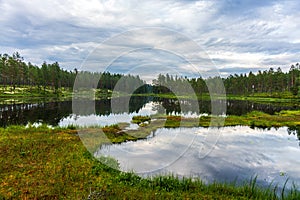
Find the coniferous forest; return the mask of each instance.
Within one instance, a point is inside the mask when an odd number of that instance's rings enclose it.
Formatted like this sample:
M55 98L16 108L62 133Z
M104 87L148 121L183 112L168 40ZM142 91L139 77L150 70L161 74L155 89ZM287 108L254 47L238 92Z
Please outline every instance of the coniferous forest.
M76 78L77 83L80 87L104 89L113 90L118 81L123 81L127 84L124 84L124 91L129 90L132 85L142 85L146 83L137 76L117 74L112 74L108 72L104 72L102 73L98 72L78 71L76 67L71 71L65 70L61 68L58 62L55 62L51 64L45 62L40 66L34 65L30 63L25 63L23 59L17 51L11 56L7 54L0 55L0 84L4 86L4 88L9 87L11 88L11 92L15 90L16 86L36 86L42 91L49 87L56 91L61 87L72 89ZM145 93L143 87L139 89L140 93Z
M192 87L196 94L208 93L207 84L214 83L214 79L222 79L227 94L240 95L263 94L290 94L295 96L299 94L300 78L300 67L299 63L290 66L289 72L283 72L279 66L276 70L272 68L268 70L253 72L251 71L247 74L232 74L226 78L216 77L212 77L205 79L200 77L196 78L191 78L174 76L167 74L160 74L157 78L153 80L152 86L141 80L139 76L116 74L106 72L97 72L79 71L75 68L71 71L65 70L61 68L58 61L50 64L45 62L40 66L34 65L29 62L25 64L24 60L18 52L12 55L4 54L0 54L0 84L5 88L9 86L13 92L17 86L36 86L42 91L47 87L51 87L55 91L62 87L72 89L76 78L79 77L78 81L82 87L91 87L101 89L113 90L118 82L123 81L124 92L131 87L138 85L145 85L135 93L148 93L152 92L157 94L166 93L173 91L177 91L183 94L187 91L184 82L188 82ZM170 87L163 87L166 85ZM221 87L216 85L214 87Z
M291 66L288 72L283 72L279 66L275 71L272 67L271 69L262 71L260 70L256 73L251 72L251 71L247 74L237 74L231 75L226 78L216 77L210 77L206 79L200 78L202 77L187 79L189 78L178 77L174 77L168 74L164 75L160 74L157 79L153 80L154 85L154 89L153 89L155 93L167 93L171 90L178 91L184 94L186 90L184 82L188 81L194 90L197 94L208 93L207 84L212 84L219 83L214 79L222 79L227 94L240 95L263 94L276 94L283 93L290 94L295 96L299 94L300 78L300 66L297 62L297 64ZM166 85L171 86L168 88L164 87L161 85ZM220 85L214 85L214 87L220 87Z

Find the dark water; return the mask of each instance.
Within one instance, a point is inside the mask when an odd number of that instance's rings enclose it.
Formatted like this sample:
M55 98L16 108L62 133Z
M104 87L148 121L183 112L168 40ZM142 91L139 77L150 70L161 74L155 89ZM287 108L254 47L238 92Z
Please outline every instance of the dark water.
M191 128L158 129L147 139L134 142L128 142L118 145L102 146L95 155L111 155L119 161L123 170L128 171L134 170L142 175L154 175L158 173L172 173L183 176L199 177L206 182L219 181L232 181L237 180L241 182L257 175L259 184L267 186L273 181L281 186L290 177L289 187L292 181L300 186L300 162L298 158L300 153L299 141L300 135L300 126L294 127L265 130L254 129L242 127L226 127L219 129L208 129L199 127ZM211 113L212 103L208 101L179 100L172 99L141 97L132 97L130 100L124 96L123 98L107 99L94 101L88 100L80 100L72 101L31 103L23 104L0 104L0 126L4 127L13 124L20 124L25 125L29 123L41 122L56 126L65 126L69 124L88 125L107 125L122 122L130 122L133 115L174 114L179 114L192 117ZM226 105L226 113L221 109L216 111L220 114L241 115L254 110L259 110L271 114L284 110L298 110L299 106L290 106L278 104L263 104L246 101L219 101L214 103L221 105Z
M137 113L144 108L147 103L153 102L154 104L152 109L157 111L158 113L177 114L181 114L192 113L196 114L207 113L211 113L211 101L205 101L183 100L179 101L174 99L144 97L131 97L128 109L123 105L128 101L124 96L123 98L96 100L95 102L90 100L79 101L77 105L78 109L74 115L72 108L72 101L53 102L49 102L18 104L20 103L12 104L0 104L0 126L3 127L10 125L17 125L15 124L25 125L29 123L42 122L55 126L59 125L63 120L77 115L84 116L88 116L94 114L98 116L108 116L113 114L130 113ZM247 101L238 101L219 102L217 103L226 105L226 113L221 112L218 114L241 115L253 110L259 110L271 114L287 109L294 110L300 109L300 106L289 106L277 104L267 104L255 103ZM112 110L111 105L118 105ZM93 105L93 107L89 107L86 105Z

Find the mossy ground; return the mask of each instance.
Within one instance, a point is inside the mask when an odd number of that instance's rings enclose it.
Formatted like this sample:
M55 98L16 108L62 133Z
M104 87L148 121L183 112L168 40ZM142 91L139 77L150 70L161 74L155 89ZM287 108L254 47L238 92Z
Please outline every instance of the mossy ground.
M139 124L146 122L150 122L151 120L150 116L133 116L132 121L132 123Z
M268 128L272 127L276 127L289 126L287 127L296 126L300 126L300 110L295 110L297 111L282 111L273 115L268 114L258 111L254 111L242 116L228 116L225 121L225 126L238 125L246 125L252 127Z
M112 94L112 91L105 89L92 89L94 90L83 89L82 91L78 91L74 92L72 88L62 87L56 90L52 87L41 87L24 85L22 86L17 86L14 90L13 87L0 85L0 104L4 104L29 103L33 103L41 101L42 102L58 101L69 100L75 96L79 98L104 99L111 98ZM119 92L115 92L116 97L121 96L126 94L120 94Z
M142 178L132 173L124 173L108 167L92 157L83 145L75 129L60 128L52 129L45 126L37 128L32 127L28 128L17 126L0 129L0 199L87 199L88 196L95 199L208 199L277 199L274 193L275 187L268 189L259 188L255 183L255 179L240 186L233 184L228 184L215 183L207 185L199 180L183 179L179 179L173 176L158 177L150 179ZM294 189L286 195L286 199L299 199L300 195L298 191Z
M65 88L63 87L56 90L52 87L42 87L23 85L25 86L18 86L13 89L13 88L9 86L3 87L5 86L0 86L0 97L3 98L7 97L5 98L12 97L10 98L30 97L68 97L72 96L72 89L70 88Z
M271 104L290 105L294 105L299 106L300 104L300 95L296 96L292 95L289 91L284 93L257 93L245 95L220 94L219 96L214 96L214 100L218 99L229 100L248 101L253 102L264 104L268 104L273 103ZM194 99L207 101L212 100L211 97L209 93L204 93L200 95L194 95L194 96L186 94L186 95L176 95L171 93L167 93L157 94L150 93L148 94L135 94L132 96L148 96L161 98L174 99Z
M298 110L294 111L287 110L279 112L272 115L258 111L253 111L245 115L239 116L234 115L230 115L226 117L220 116L203 116L199 118L187 118L179 116L164 116L167 120L165 126L165 127L169 128L182 126L183 127L192 127L199 126L204 127L215 126L219 127L224 126L230 126L243 125L253 127L263 128L280 127L284 126L291 127L300 126L300 111ZM162 118L162 116L159 117Z

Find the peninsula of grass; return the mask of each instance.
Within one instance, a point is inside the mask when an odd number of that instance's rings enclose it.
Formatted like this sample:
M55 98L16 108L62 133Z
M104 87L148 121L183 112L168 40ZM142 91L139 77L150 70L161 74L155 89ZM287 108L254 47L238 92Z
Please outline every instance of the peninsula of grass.
M134 141L139 139L143 139L149 136L151 133L159 128L167 128L190 127L212 127L235 126L248 126L252 128L269 128L288 127L292 130L300 130L300 111L285 110L280 112L273 115L267 114L263 112L259 111L253 111L245 115L238 116L234 115L230 115L226 117L222 116L202 116L199 118L189 118L181 116L163 115L154 115L150 117L145 117L139 116L133 117L132 123L134 119L138 122L151 120L151 123L143 126L139 126L137 130L124 130L129 124L125 123L102 128L106 136L105 138L97 136L91 137L91 141L96 140L93 138L98 138L98 142L97 145L101 145L107 136L108 139L106 143L119 143L127 141ZM83 129L91 134L94 131L90 129Z
M247 114L239 116L234 115L230 115L226 117L208 116L203 116L199 118L188 118L177 116L164 116L167 120L165 126L167 128L173 128L181 126L182 127L193 127L198 126L203 127L207 127L214 126L212 127L230 126L234 126L241 125L260 128L282 127L284 126L291 127L295 127L300 126L300 110L291 111L293 110L285 110L280 112L273 115L268 114L260 111L253 111Z
M33 127L26 128L22 126L11 126L6 128L0 128L0 199L115 199L300 199L300 194L297 188L285 188L286 192L282 191L278 191L276 185L272 185L268 188L262 188L257 185L255 178L247 181L243 184L239 185L228 183L220 183L204 184L201 180L186 178L180 179L174 176L162 176L151 178L142 178L132 173L125 173L108 167L91 156L82 143L75 129L61 128L50 128L43 126L37 128ZM113 159L106 159L111 162L115 162L115 166L119 166Z
M127 123L120 123L116 125L102 127L88 127L78 128L80 134L87 148L91 151L95 152L100 145L107 144L120 143L128 141L134 141L147 138L155 131L160 128L196 127L212 127L235 126L248 126L252 128L268 128L288 127L290 131L294 131L300 141L300 111L292 111L286 110L275 114L271 115L258 111L254 111L242 116L231 115L226 117L207 116L203 116L199 118L189 118L178 116L155 115L150 118L152 118L151 123L141 126L136 129L125 129L130 125ZM138 117L133 117L133 119L151 120L147 117L136 116Z
M259 93L249 94L237 95L229 94L219 95L215 96L213 100L232 100L247 101L259 103L276 103L286 105L300 105L300 96L295 96L288 92L284 93ZM209 93L206 93L194 95L182 94L176 95L172 93L158 93L160 94L153 93L150 93L146 94L133 94L133 96L148 96L161 98L174 99L186 99L197 100L208 101L212 100L212 99Z
M188 119L182 119L182 117L180 116L167 116L166 118L166 122L164 126L166 128L175 128L180 126L181 124L181 120L185 121Z

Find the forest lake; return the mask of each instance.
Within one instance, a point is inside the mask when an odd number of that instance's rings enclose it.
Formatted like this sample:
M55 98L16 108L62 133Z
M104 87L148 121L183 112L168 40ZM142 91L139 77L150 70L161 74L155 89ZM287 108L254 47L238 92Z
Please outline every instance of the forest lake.
M116 159L120 164L120 169L124 171L132 171L142 176L153 176L159 174L172 174L183 177L199 178L206 182L231 182L242 183L256 176L258 184L266 187L272 184L282 187L288 178L287 189L293 185L300 186L300 162L298 158L300 154L300 148L297 134L286 127L266 129L252 128L245 126L228 127L214 128L195 127L187 128L182 127L174 128L160 128L154 131L145 139L101 146L94 152L94 156L110 156ZM79 115L72 112L72 101L28 103L24 104L0 104L1 127L17 124L35 124L44 123L54 126L64 127L70 125L88 126L92 125L103 126L126 122L130 124L129 129L135 129L139 126L130 122L133 116L149 116L157 114L180 115L186 117L197 117L210 114L210 101L194 101L190 100L183 102L171 99L140 97L132 97L128 110L118 110L113 112L111 108L112 99L106 99L88 102L95 106L90 110L86 110ZM241 115L254 110L259 110L271 114L284 110L298 110L299 106L275 104L264 104L245 101L226 101L226 115ZM198 112L194 112L195 105L200 107ZM122 98L118 98L118 103L122 104Z

